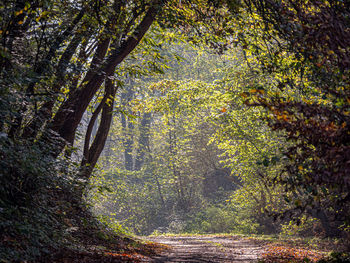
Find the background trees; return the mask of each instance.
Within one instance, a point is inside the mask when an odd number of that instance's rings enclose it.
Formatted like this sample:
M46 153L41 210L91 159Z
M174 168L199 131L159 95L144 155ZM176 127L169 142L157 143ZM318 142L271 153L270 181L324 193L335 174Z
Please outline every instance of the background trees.
M134 112L133 123L126 134L125 116L115 122L115 129L111 136L120 139L120 146L113 149L101 164L104 170L103 181L98 172L94 180L99 189L107 183L112 193L105 193L96 207L97 212L109 215L138 233L149 233L155 230L170 231L214 232L218 231L277 232L279 223L274 224L268 211L283 211L285 204L282 195L282 191L278 186L271 184L271 180L281 171L281 165L276 165L277 161L286 142L278 134L271 131L260 119L267 114L264 110L251 109L243 103L241 96L247 90L245 77L250 71L246 63L241 61L242 52L238 49L224 55L210 53L204 48L195 48L180 44L170 44L166 50L176 49L176 54L184 58L164 75L170 79L160 81L156 78L143 81L135 80L143 88L140 95L140 89L134 86L135 93L128 112ZM142 169L135 169L130 163L137 158L141 148L145 154ZM147 133L143 134L143 116L147 113L151 118ZM146 148L140 143L146 135L148 141ZM123 155L118 151L124 145ZM252 82L259 81L252 75ZM107 161L110 157L115 162ZM116 187L120 183L124 187ZM276 166L271 167L270 162Z

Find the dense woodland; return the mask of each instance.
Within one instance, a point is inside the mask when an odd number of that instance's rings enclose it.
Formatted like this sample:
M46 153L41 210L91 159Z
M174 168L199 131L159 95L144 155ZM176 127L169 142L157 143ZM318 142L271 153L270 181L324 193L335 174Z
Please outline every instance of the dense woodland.
M49 262L48 257L64 249L76 250L87 240L118 243L126 241L125 235L144 235L167 233L202 233L276 234L305 237L334 238L347 247L350 234L350 2L338 0L141 0L106 1L100 0L78 1L53 0L33 1L11 0L0 3L0 262Z

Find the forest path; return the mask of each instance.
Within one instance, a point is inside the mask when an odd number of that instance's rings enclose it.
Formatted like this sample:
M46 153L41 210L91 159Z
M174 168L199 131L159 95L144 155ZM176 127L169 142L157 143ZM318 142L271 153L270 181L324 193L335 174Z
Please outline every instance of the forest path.
M170 249L163 252L158 256L153 258L152 262L159 263L177 262L192 263L210 262L214 263L219 262L243 263L250 262L256 262L263 250L263 246L256 241L235 236L177 236L171 237L162 236L158 237L154 237L148 238L148 240L166 245L170 247Z

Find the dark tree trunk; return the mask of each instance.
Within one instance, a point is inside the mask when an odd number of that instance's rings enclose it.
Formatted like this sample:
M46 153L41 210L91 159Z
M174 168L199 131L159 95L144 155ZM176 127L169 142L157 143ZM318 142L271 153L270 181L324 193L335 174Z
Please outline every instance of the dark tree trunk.
M55 126L60 127L60 125L68 124L65 118L72 114L72 107L74 107L73 103L79 104L79 97L84 91L80 89L71 92L68 100L62 104L60 108L54 118L52 126L53 130L59 133L68 143L72 143L74 139L76 129L81 119L80 119L78 123L72 123L74 130L70 135L63 136L59 131L60 130L55 129ZM101 40L96 50L95 54L91 63L91 68L87 73L82 81L83 84L92 80L94 74L96 74L96 71L101 64L106 54L109 47L110 42L110 38ZM89 104L93 96L89 99L88 104ZM84 109L84 113L88 105ZM86 98L84 101L87 102ZM103 81L99 84L101 85Z
M85 9L83 8L68 27L64 30L62 34L58 35L51 45L49 50L47 54L43 60L35 66L34 71L37 77L32 80L29 84L26 90L26 96L29 100L29 98L34 95L34 88L36 84L41 80L40 76L46 76L51 66L52 61L57 51L61 46L63 42L69 38L73 34L74 28L78 25L82 18L85 13ZM14 120L9 133L9 136L13 138L20 134L20 130L22 125L23 117L27 109L25 105L20 109L20 113ZM45 115L46 110L42 111ZM29 130L25 131L30 134ZM36 129L38 128L33 128Z
M148 30L155 19L160 7L159 4L149 8L149 9L136 29L134 34L125 40L120 46L121 47L115 49L102 66L95 70L94 74L88 82L83 81L83 86L79 89L76 90L60 108L56 114L49 128L56 132L64 139L68 142L70 142L74 140L75 133L85 111L92 99L103 82L106 76L113 76L116 66L120 64L124 59L139 43L144 35ZM64 146L56 151L61 152Z
M133 137L134 129L134 125L132 121L133 120L131 120L125 116L125 113L121 113L122 132L124 152L124 165L126 170L131 171L133 170L133 155L134 135ZM121 95L121 103L124 105L128 104L133 98L134 94L134 89L133 82L130 78L130 84L126 87L126 91ZM132 114L132 112L128 110L128 114Z
M113 116L114 98L115 98L116 88L114 87L111 79L107 77L105 83L105 98L109 99L107 100L102 104L102 109L101 120L95 137L91 145L87 151L84 150L85 155L82 161L81 168L81 176L86 179L89 179L100 155L104 147L108 135L112 120ZM91 139L88 137L85 144Z
M89 150L90 146L91 136L94 132L94 128L96 127L96 122L97 118L105 104L107 99L109 95L106 90L105 94L102 100L98 106L93 113L89 122L86 133L85 138L83 150L83 155L82 166L85 165L89 158ZM93 138L95 134L96 135L95 133L93 136Z
M145 113L141 121L140 128L140 132L139 145L136 154L135 165L134 170L138 171L141 169L144 162L144 159L146 151L148 151L149 147L150 126L151 124L152 117L151 113Z
M312 216L320 220L323 230L324 230L327 237L336 237L340 235L340 230L338 229L339 225L333 226L331 221L325 211L321 208L315 208L313 209L308 209L307 212Z
M59 62L57 66L56 75L57 75L56 80L49 99L43 104L35 115L32 120L24 129L22 136L24 138L33 140L36 138L39 131L47 121L51 118L52 114L52 109L57 99L60 88L64 85L65 81L65 74L68 67L71 59L76 51L83 38L83 35L76 35L72 40L62 55Z
M133 137L132 132L134 127L132 123L129 121L127 123L127 118L126 118L124 113L121 113L121 120L123 132L123 136L124 156L124 166L126 170L132 171L133 169L133 158L132 154L133 146Z

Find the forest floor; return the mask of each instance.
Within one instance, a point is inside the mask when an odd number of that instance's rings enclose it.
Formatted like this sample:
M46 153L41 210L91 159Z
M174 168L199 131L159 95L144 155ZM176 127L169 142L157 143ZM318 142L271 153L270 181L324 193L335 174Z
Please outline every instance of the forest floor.
M228 236L160 236L158 237L150 237L148 240L169 246L169 250L164 250L159 256L154 257L152 262L158 263L177 262L191 263L208 262L230 262L234 263L257 262L264 250L263 243L256 240L243 238L236 236L226 237Z
M44 263L48 262L57 263L102 263L129 262L136 263L140 262L157 263L170 263L174 262L191 263L201 263L205 262L218 263L246 263L250 262L275 263L295 263L316 262L326 256L327 252L332 251L340 245L331 241L321 240L317 242L299 238L289 238L283 239L274 237L252 236L244 236L224 234L210 235L185 235L169 235L127 238L126 237L108 241L105 244L98 240L88 240L85 245L85 249L71 250L65 250L54 254L51 259L45 258L37 262ZM344 261L328 261L331 262L350 262L346 260Z
M163 248L147 262L162 263L180 262L187 263L193 263L210 262L214 263L221 262L241 263L252 262L277 263L282 263L291 262L295 263L308 262L316 262L324 258L330 251L334 251L341 246L333 241L335 240L330 240L315 238L311 239L305 238L285 238L269 236L246 236L223 234L219 235L173 235L151 236L144 238ZM340 261L344 263L349 261ZM340 248L344 251L345 248Z

